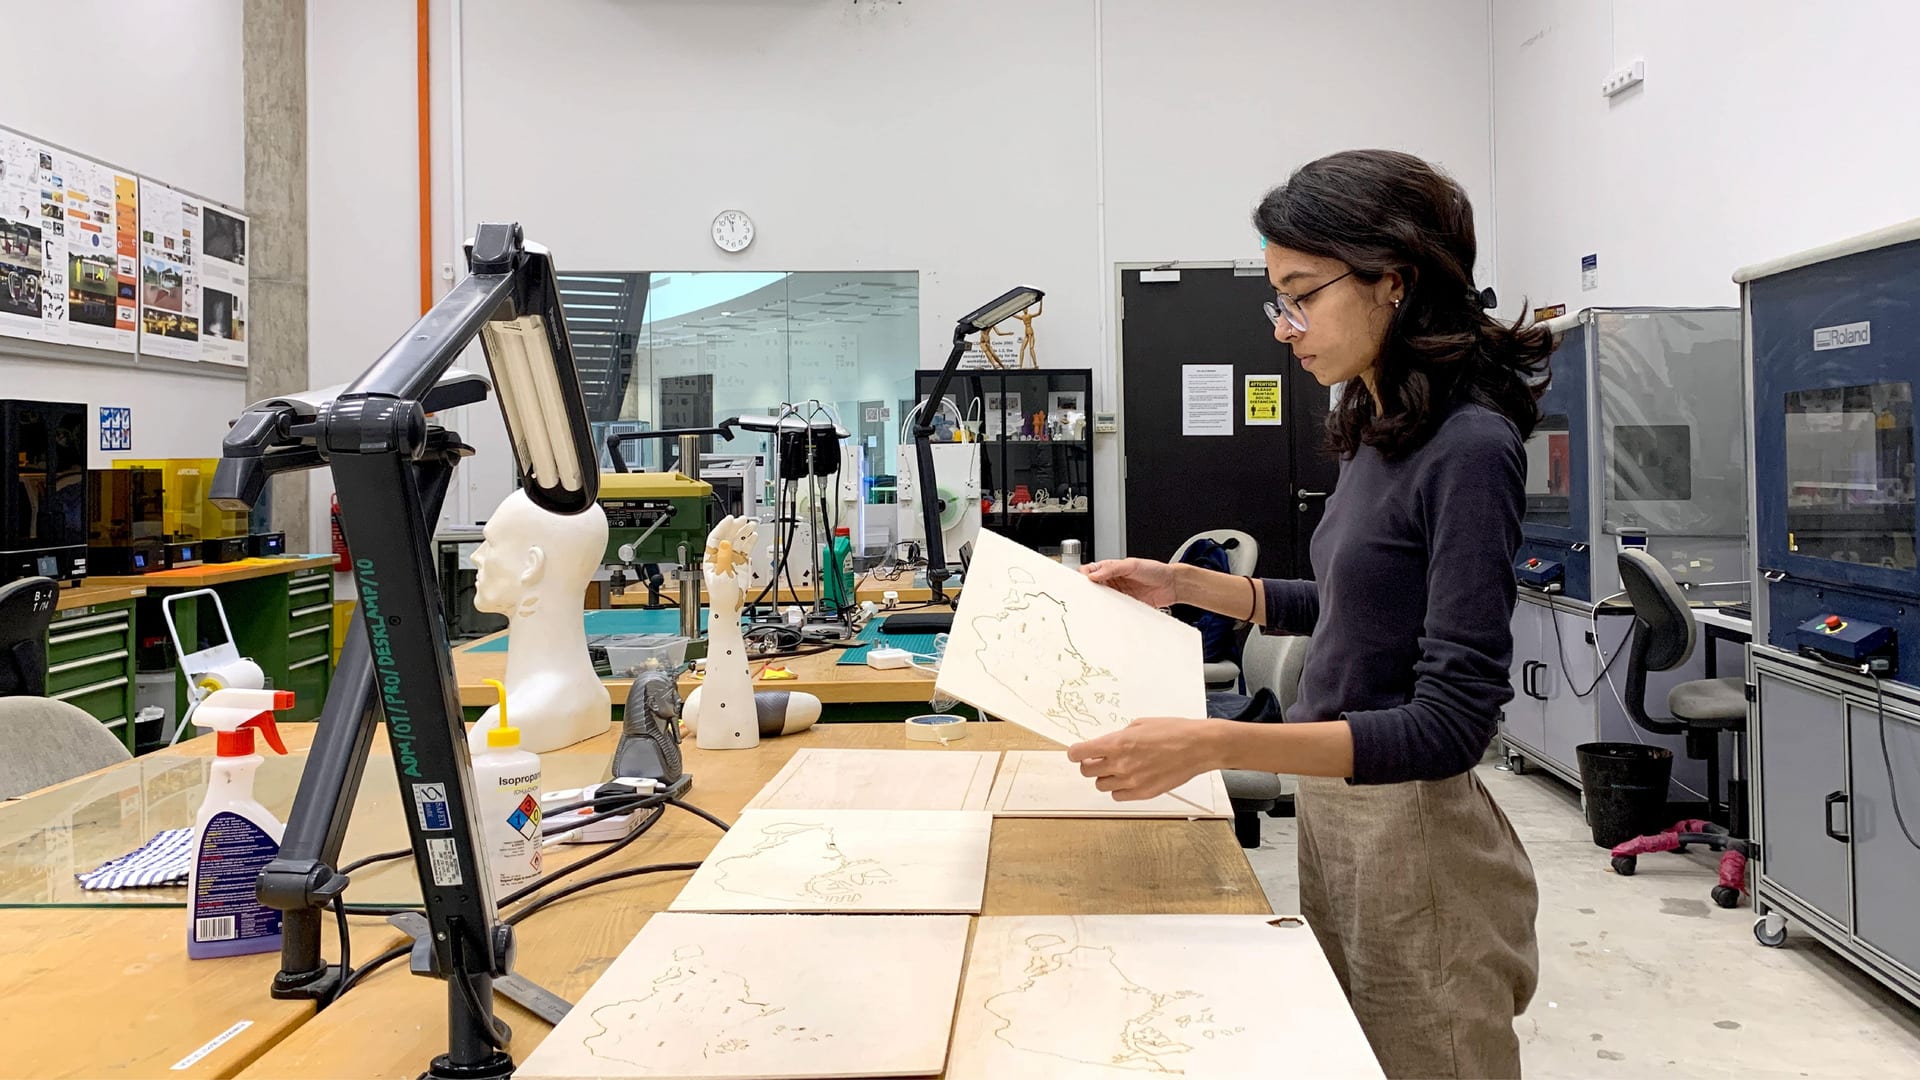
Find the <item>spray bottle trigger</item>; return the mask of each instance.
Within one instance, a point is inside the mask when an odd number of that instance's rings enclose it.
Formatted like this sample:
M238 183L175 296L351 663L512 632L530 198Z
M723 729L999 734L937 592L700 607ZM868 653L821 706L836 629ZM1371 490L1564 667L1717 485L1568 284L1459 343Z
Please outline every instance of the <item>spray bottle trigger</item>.
M267 744L277 753L285 756L288 752L274 721L272 712L266 711L259 714L240 725L241 728L255 728L264 736Z

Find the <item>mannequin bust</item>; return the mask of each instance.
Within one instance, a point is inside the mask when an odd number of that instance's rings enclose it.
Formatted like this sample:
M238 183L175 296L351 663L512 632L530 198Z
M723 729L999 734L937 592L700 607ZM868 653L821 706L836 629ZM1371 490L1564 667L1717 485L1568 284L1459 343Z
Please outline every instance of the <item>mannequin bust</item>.
M695 732L697 745L703 749L740 749L758 746L760 731L751 676L740 620L746 595L751 586L751 557L758 529L753 519L727 516L710 532L702 564L709 605L708 632L709 645L705 680L696 693L702 698L699 722Z
M611 720L611 699L591 665L583 620L585 590L604 554L609 530L604 512L598 504L577 515L558 515L538 508L518 489L504 500L484 527L484 541L471 557L478 573L474 603L478 610L508 616L509 638L505 682L510 714L520 731L522 748L537 754L555 750L605 733ZM469 749L485 750L487 729L497 724L497 705L468 729Z

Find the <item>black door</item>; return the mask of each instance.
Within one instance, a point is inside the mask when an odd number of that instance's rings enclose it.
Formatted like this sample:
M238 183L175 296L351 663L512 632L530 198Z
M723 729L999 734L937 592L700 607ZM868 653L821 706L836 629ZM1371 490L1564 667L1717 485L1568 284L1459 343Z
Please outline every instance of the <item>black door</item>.
M1126 269L1122 279L1123 411L1127 555L1166 559L1194 532L1230 527L1251 533L1260 543L1259 573L1265 577L1312 578L1308 547L1337 474L1337 462L1323 447L1330 394L1294 362L1289 348L1277 342L1260 306L1274 296L1264 274L1238 274L1230 268L1180 269L1177 280L1153 280L1169 276ZM1233 365L1233 436L1183 436L1183 367L1202 364ZM1282 423L1270 426L1246 424L1245 376L1278 376Z

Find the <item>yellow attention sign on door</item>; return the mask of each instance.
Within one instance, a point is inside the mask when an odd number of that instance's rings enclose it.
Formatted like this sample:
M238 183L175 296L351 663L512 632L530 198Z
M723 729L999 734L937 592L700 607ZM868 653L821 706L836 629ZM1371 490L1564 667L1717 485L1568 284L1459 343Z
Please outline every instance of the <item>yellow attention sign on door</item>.
M1244 423L1249 426L1282 424L1281 377L1276 375L1247 375L1244 379Z

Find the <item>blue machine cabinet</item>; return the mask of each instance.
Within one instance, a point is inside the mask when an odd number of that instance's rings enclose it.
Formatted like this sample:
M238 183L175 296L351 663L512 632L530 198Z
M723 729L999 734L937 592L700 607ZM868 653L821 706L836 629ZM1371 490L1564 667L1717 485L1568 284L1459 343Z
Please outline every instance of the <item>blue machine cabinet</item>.
M1920 893L1920 847L1898 820L1920 828L1920 561L1917 557L1913 383L1920 378L1920 220L1740 272L1752 424L1755 643L1750 668L1754 688L1750 769L1760 856L1756 881L1757 939L1769 945L1784 941L1786 918L1915 1003L1920 1005L1920 922L1913 918L1913 897Z
M1698 601L1743 599L1748 591L1746 410L1733 388L1742 377L1738 310L1730 308L1615 308L1586 310L1548 323L1556 338L1550 382L1541 399L1542 422L1529 440L1523 539L1514 570L1522 592L1513 620L1515 701L1507 708L1500 733L1510 759L1535 764L1579 786L1574 746L1591 741L1642 741L1676 750L1672 798L1694 802L1704 784L1705 763L1685 758L1683 737L1651 735L1634 726L1624 706L1626 611L1603 603L1620 592L1616 556L1622 542L1642 543ZM1707 644L1685 665L1650 679L1655 708L1673 683L1704 677ZM1736 671L1739 663L1728 657L1723 670ZM1603 674L1600 656L1614 662Z

